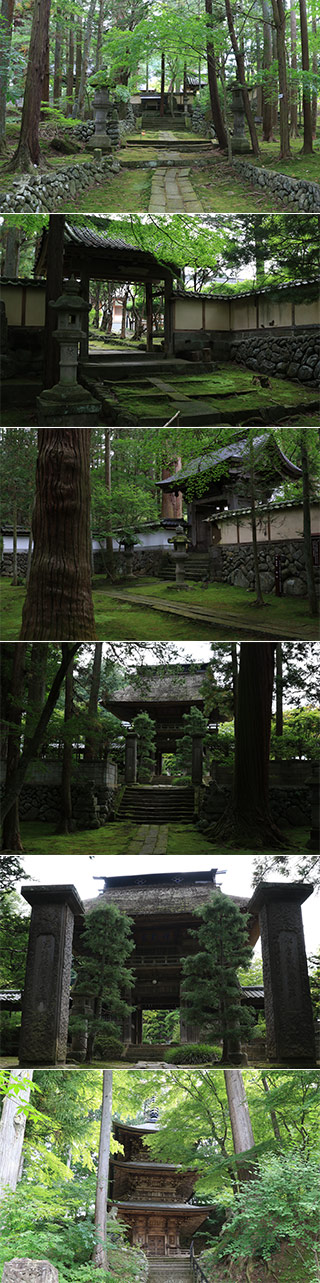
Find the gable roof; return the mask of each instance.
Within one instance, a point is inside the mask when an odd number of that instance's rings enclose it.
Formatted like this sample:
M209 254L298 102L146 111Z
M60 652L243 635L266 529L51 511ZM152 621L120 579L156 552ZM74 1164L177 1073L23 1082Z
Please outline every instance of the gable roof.
M243 466L246 471L250 464L248 435L241 434L240 440L231 441L230 445L219 447L213 450L204 451L202 455L190 460L188 464L179 471L164 480L156 483L158 487L164 490L174 487L182 488L179 483L184 483L204 473L220 468L219 475L220 479L224 474L224 465L226 474L231 465L235 464L238 474ZM275 475L280 471L283 476L293 480L299 480L302 475L301 469L287 458L270 432L266 431L254 437L253 444L254 457L256 462L262 456L264 451L269 448L274 457Z

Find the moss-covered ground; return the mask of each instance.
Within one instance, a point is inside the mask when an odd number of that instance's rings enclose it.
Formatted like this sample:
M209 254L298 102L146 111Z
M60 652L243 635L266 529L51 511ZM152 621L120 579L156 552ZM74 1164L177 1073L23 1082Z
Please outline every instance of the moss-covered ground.
M213 424L241 425L289 421L294 424L296 414L308 414L308 405L313 414L317 415L318 396L315 389L311 390L304 385L281 377L269 376L268 388L261 387L258 374L247 368L229 362L208 374L177 375L161 369L159 376L163 382L163 387L155 386L151 375L130 380L130 367L128 367L128 378L122 381L105 382L105 402L112 420L121 426L134 425L162 426L179 410L181 426L189 426L209 422ZM320 424L320 413L316 421Z
M175 583L139 577L133 581L120 582L111 588L102 575L94 578L94 605L97 636L104 640L207 640L228 640L234 638L276 635L280 639L300 638L304 640L316 640L319 635L319 621L310 617L306 599L279 598L265 593L265 607L254 608L254 595L245 590L228 585L213 583L203 587L199 584L186 584L177 590ZM25 586L13 588L9 579L1 579L1 636L3 640L16 640L20 632L22 608L25 594ZM210 619L205 621L195 616L188 618L188 606L210 613ZM164 601L164 611L152 609L152 601ZM171 607L177 605L180 613L166 613L166 604ZM139 595L148 601L139 604Z
M21 834L25 854L80 854L101 855L107 857L121 854L126 855L131 844L136 838L138 826L129 822L111 822L97 830L84 830L68 835L56 834L54 825L32 821L28 822L24 821L21 825ZM203 834L192 824L177 824L168 825L167 850L163 853L173 855L201 855L214 853L221 854L221 844L209 842ZM306 828L287 828L282 831L289 847L299 851L305 850L309 832ZM231 853L235 850L234 845L227 843L224 839L223 848L225 853ZM248 854L248 847L238 847L237 854ZM154 865L158 861L154 855Z

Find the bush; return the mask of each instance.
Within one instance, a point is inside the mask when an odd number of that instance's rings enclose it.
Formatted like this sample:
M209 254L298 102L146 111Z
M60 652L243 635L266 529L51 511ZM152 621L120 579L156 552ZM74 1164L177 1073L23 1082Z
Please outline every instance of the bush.
M251 1259L267 1261L280 1249L283 1242L294 1246L298 1258L308 1260L314 1249L316 1257L316 1241L319 1225L318 1180L319 1176L318 1163L314 1160L306 1162L297 1151L288 1154L274 1155L266 1159L261 1159L256 1179L245 1182L235 1196L230 1217L224 1227L217 1246L204 1255L204 1268L215 1260L227 1257L233 1262L245 1262ZM311 1279L319 1276L309 1269L304 1277Z
M96 1039L94 1050L94 1055L95 1059L110 1060L120 1060L123 1054L123 1043L119 1040L115 1038L110 1038L101 1036Z
M219 1058L218 1049L211 1044L191 1044L185 1043L177 1046L169 1047L165 1057L169 1063L180 1064L191 1064L216 1063Z

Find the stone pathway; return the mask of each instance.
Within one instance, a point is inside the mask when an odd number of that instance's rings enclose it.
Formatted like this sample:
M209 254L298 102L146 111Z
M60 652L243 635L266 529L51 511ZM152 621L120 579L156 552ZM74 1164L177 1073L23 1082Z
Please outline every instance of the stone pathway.
M171 212L175 211L186 212L203 212L203 207L195 193L189 178L189 168L179 168L162 166L157 168L153 175L149 208L149 212Z
M143 824L139 826L136 838L132 840L128 848L128 854L167 854L168 832L168 826L164 825L153 825Z

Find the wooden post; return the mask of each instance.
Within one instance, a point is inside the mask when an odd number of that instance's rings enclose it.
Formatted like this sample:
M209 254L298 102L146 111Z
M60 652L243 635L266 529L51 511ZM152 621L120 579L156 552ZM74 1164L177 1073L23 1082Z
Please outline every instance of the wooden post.
M173 354L173 344L172 305L171 301L172 287L172 282L171 277L167 276L165 278L164 309L164 343L165 355L169 356Z
M89 313L82 313L82 323L81 321L82 328L85 332L86 336L80 343L80 360L83 361L88 359L89 349ZM87 269L83 268L81 276L81 294L83 299L87 302L89 302L89 290L90 284L89 277L89 273Z
M146 293L146 313L147 335L147 351L150 352L153 350L153 307L152 286L152 282L146 281L145 289Z

